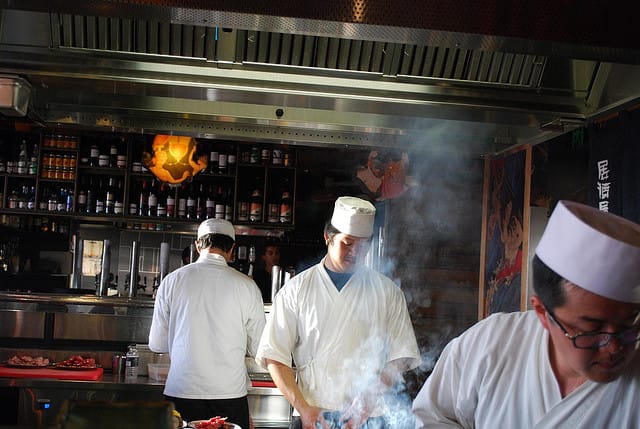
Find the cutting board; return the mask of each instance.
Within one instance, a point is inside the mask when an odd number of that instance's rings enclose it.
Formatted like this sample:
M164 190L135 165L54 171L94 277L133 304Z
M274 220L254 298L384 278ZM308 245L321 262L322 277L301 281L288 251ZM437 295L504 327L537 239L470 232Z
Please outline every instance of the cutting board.
M101 367L96 369L84 370L71 369L67 370L49 368L25 369L9 367L4 365L0 365L0 377L13 378L50 378L62 380L96 381L102 377L104 371Z

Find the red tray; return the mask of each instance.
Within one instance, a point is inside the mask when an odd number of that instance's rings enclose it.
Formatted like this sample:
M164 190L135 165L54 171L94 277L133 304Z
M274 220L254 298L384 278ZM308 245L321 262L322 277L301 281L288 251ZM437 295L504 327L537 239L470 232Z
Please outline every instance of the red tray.
M96 381L102 377L104 371L102 367L88 370L72 370L48 368L34 368L24 369L9 367L5 365L0 365L0 377L13 378L50 378L64 380Z

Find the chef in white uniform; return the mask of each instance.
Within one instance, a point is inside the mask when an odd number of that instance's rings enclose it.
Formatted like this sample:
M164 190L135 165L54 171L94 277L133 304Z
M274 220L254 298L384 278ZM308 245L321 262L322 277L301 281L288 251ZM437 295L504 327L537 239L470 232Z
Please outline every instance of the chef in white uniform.
M208 219L200 224L197 234L196 246L200 256L195 262L177 269L165 277L157 292L149 338L149 346L152 351L170 354L171 363L164 391L166 399L173 401L177 409L187 421L223 416L245 429L249 429L249 416L247 394L250 383L244 356L254 357L265 322L264 306L259 288L250 278L227 265L231 257L235 243L235 233L233 225L229 221L218 219Z
M571 429L640 428L640 356L637 351L640 326L640 226L617 216L578 203L560 201L554 210L537 248L533 263L533 292L530 311L495 314L478 323L446 346L432 373L413 402L416 428L536 428Z
M402 290L388 278L361 265L369 248L374 224L375 208L370 202L354 197L341 197L336 200L331 220L325 227L324 237L327 245L327 253L321 262L294 277L284 285L274 300L271 314L261 340L256 361L269 371L275 383L294 408L293 428L336 427L387 427L384 416L394 411L387 408L381 396L393 386L402 381L402 372L419 366L420 358L416 340Z

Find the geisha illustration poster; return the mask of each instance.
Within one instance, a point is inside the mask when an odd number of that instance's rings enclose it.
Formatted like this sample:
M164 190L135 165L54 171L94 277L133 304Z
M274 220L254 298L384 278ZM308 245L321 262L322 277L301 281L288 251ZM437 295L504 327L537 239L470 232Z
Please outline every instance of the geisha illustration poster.
M485 166L485 177L483 223L483 249L481 257L481 275L479 317L483 318L493 313L520 311L526 309L526 284L527 238L525 233L528 229L528 207L531 147L510 154L498 156L488 159Z

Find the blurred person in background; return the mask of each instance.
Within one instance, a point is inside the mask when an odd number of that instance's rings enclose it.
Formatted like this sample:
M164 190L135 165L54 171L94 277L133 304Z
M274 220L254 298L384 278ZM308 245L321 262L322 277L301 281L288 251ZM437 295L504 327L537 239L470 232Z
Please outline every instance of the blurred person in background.
M434 369L414 401L413 408L418 428L553 428L582 429L640 428L640 356L637 352L640 329L640 226L625 219L582 204L560 201L554 210L536 249L532 265L533 279L532 311L494 314L481 321L446 346Z
M272 269L274 265L280 265L280 258L281 254L279 245L274 242L266 241L261 256L264 266L258 268L254 271L253 278L260 289L262 293L263 302L271 302L272 274Z
M261 339L256 362L269 371L276 385L295 409L290 427L307 429L340 427L349 428L399 428L403 426L389 422L388 415L391 411L383 398L403 381L403 372L418 366L420 362L418 347L402 290L389 278L363 265L363 260L370 246L376 208L369 202L355 197L341 197L336 200L330 222L326 224L324 234L328 252L321 262L298 274L286 283L275 297L270 318Z
M197 234L196 246L199 253L197 260L168 274L158 288L149 337L149 346L152 351L160 353L169 352L171 363L164 390L165 399L174 402L176 408L187 421L208 419L217 416L228 417L228 421L239 425L244 429L250 427L247 394L250 383L244 356L254 357L265 322L264 307L259 290L253 280L227 265L232 255L235 244L235 233L233 225L229 221L218 219L208 219L200 224Z

